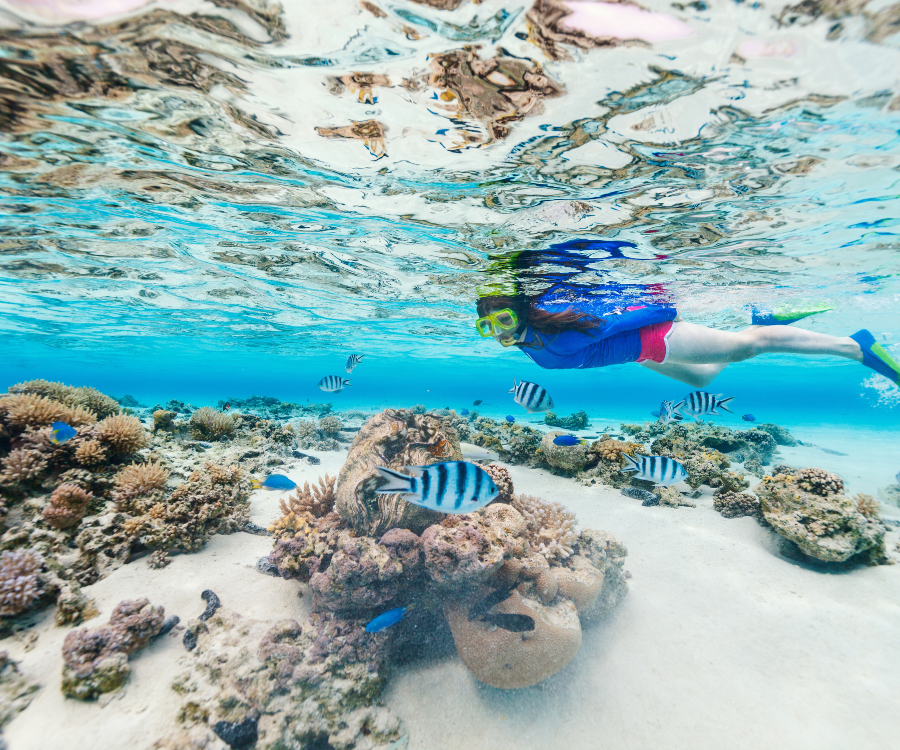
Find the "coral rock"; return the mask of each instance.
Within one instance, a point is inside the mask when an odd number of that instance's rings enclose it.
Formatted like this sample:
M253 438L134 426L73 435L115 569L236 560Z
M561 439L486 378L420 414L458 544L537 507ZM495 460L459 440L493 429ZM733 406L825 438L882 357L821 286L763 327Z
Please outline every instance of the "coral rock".
M576 519L574 514L559 503L545 501L526 495L516 495L511 505L522 514L526 521L527 533L532 548L549 560L564 559L572 553L577 534L575 529Z
M174 431L175 427L174 421L177 413L174 411L159 409L153 412L153 417L154 423L153 430L168 432Z
M511 689L531 686L556 673L572 660L580 648L582 636L578 615L572 603L560 598L551 607L524 597L516 589L509 598L495 607L493 612L525 615L534 618L535 627L534 631L511 632L480 620L468 621L469 602L447 602L444 609L460 659L477 679L496 688Z
M821 469L813 468L806 468L798 471L795 476L796 481L799 487L808 492L824 497L842 492L844 487L844 483L841 477L833 473Z
M587 559L580 555L574 555L566 560L566 567L552 569L558 584L558 594L572 601L579 613L589 610L598 599L604 583L604 574Z
M749 493L741 492L737 493L732 491L718 491L714 497L714 509L719 512L726 518L734 518L747 516L760 517L760 501L755 497Z
M332 438L338 435L343 425L341 421L338 417L331 415L320 418L318 425L318 429L326 436Z
M571 446L560 446L553 443L554 438L565 433L558 431L550 431L543 436L540 448L550 466L568 473L574 473L581 470L589 463L588 446L578 444Z

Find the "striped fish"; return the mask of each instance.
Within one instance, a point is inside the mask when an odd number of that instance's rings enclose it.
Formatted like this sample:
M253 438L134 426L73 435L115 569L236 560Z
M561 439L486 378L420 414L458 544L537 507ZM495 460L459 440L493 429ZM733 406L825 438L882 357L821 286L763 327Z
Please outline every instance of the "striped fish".
M545 411L553 407L554 403L548 392L542 387L536 384L525 381L518 382L514 380L514 386L509 392L514 394L514 401L531 413Z
M702 391L694 391L673 407L699 421L699 416L704 415L718 415L717 408L721 408L731 413L731 410L725 405L735 397L722 398L722 394L713 394Z
M328 392L339 392L345 387L350 386L350 380L338 376L332 375L330 376L325 376L319 381L318 386L321 390Z
M643 480L656 482L656 486L663 486L672 485L685 479L689 475L683 465L669 457L639 455L635 457L623 453L622 455L629 464L620 471L624 472L636 472L635 477Z
M660 406L659 421L666 425L670 424L673 421L679 421L683 420L683 415L676 411L672 401L663 401Z
M382 467L375 468L389 482L374 491L378 494L399 494L410 503L439 512L454 514L469 513L484 507L497 498L500 492L488 473L475 464L462 461L438 463L422 467L408 466L404 467L410 476Z
M352 371L361 361L364 355L362 354L351 354L348 358L345 365L345 369L348 374L353 372Z

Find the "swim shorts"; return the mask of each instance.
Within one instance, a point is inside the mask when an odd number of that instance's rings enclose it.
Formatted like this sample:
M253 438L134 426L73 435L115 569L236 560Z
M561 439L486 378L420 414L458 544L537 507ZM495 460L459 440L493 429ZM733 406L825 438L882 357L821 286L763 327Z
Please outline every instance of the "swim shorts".
M668 338L673 326L672 320L659 323L639 328L641 348L640 346L640 355L636 362L651 361L658 363L665 363L668 357Z

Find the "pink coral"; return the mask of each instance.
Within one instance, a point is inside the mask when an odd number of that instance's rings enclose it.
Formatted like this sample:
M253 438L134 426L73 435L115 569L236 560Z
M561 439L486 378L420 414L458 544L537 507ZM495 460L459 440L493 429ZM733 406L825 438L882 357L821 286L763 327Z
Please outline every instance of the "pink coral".
M3 551L0 555L0 616L8 617L19 614L29 608L39 596L39 576L42 559L35 551L19 549L12 551Z
M21 448L12 451L2 462L2 472L0 472L0 484L14 485L19 484L25 484L39 478L47 468L46 459L37 451Z
M84 516L88 505L93 498L92 493L86 491L76 484L62 484L54 490L51 496L49 505L43 510L42 515L45 521L51 526L58 529L65 529L77 525Z

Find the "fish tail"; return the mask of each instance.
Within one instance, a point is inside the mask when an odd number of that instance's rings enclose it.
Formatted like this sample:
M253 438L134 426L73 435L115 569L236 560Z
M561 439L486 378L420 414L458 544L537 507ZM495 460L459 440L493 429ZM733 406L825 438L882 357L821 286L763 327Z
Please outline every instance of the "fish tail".
M719 400L716 405L717 408L721 408L730 413L735 413L725 405L735 398L733 397L727 397L727 398Z
M384 467L375 467L381 476L389 482L379 487L374 491L378 494L411 493L413 478L403 474Z
M251 479L252 489L260 489L262 485L261 481L257 479Z
M626 461L628 465L620 470L623 472L639 471L639 461L630 455L625 453L620 454Z

